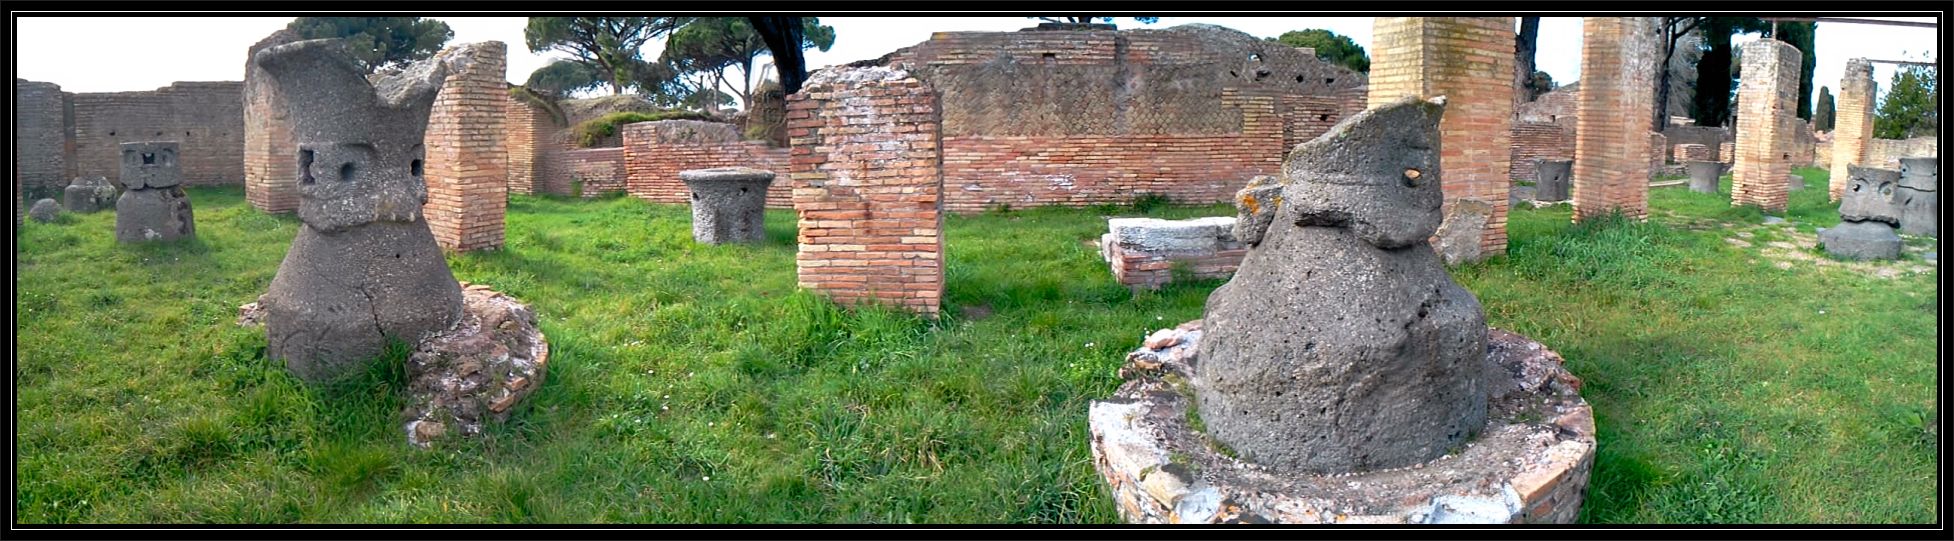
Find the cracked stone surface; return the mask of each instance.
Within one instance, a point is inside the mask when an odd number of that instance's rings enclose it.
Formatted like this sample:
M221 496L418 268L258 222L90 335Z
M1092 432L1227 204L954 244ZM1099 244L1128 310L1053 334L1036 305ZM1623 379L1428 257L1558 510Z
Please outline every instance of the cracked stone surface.
M418 62L372 83L353 63L341 40L308 40L260 50L253 59L286 95L299 149L299 218L303 224L262 301L270 355L307 382L323 382L345 377L382 352L391 339L414 345L427 335L452 329L463 314L462 293L419 210L428 198L422 168L425 152L422 142L432 104L447 74L442 58Z
M1090 446L1095 468L1108 483L1122 517L1129 523L1390 523L1456 524L1463 523L1572 523L1584 498L1596 448L1593 411L1579 395L1580 380L1565 370L1558 354L1523 336L1493 328L1481 353L1487 366L1488 420L1482 435L1430 460L1362 473L1300 473L1284 471L1237 456L1238 452L1199 428L1212 415L1188 397L1203 360L1199 353L1209 336L1200 319L1154 333L1131 355L1119 375L1127 380L1109 400L1091 402L1089 414Z
M1258 211L1275 213L1259 236L1239 233L1240 238L1258 238L1231 281L1214 291L1207 301L1198 375L1191 384L1209 432L1247 460L1280 470L1313 473L1362 471L1397 467L1430 460L1471 439L1486 423L1485 367L1486 324L1479 301L1450 278L1428 241L1439 228L1441 200L1437 134L1443 101L1406 99L1352 116L1314 140L1298 145L1285 163L1279 204L1259 206ZM1237 225L1263 221L1244 214Z

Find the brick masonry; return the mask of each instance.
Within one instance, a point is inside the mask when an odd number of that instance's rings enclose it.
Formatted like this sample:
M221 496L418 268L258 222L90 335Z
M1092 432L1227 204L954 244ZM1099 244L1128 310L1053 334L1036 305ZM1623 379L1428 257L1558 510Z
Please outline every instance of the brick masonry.
M1834 179L1829 185L1829 199L1839 201L1843 194L1845 173L1848 165L1865 165L1873 128L1875 83L1870 62L1862 58L1849 59L1839 84L1835 108L1836 114L1831 146L1831 160L1825 164L1833 174Z
M1317 59L1314 54L1217 27L1192 25L1170 29L1102 30L1031 30L1015 32L942 32L923 43L894 52L881 63L904 68L939 91L943 112L943 156L947 210L969 213L999 206L1086 205L1129 202L1143 194L1158 194L1180 202L1207 203L1227 201L1251 176L1276 173L1287 147L1315 136L1363 106L1364 76Z
M1536 181L1535 159L1556 160L1571 160L1574 154L1575 140L1573 126L1555 122L1543 122L1519 120L1513 123L1511 131L1511 150L1509 162L1510 180Z
M67 94L71 111L72 177L101 176L119 184L121 169L120 145L125 142L171 140L180 141L180 165L185 185L234 185L243 183L242 82L180 82L152 91Z
M1792 140L1799 121L1795 118L1801 54L1795 47L1777 40L1761 39L1742 45L1742 74L1738 92L1735 156L1731 199L1733 206L1754 205L1766 210L1781 212L1786 208L1789 186L1788 178L1793 162Z
M1509 17L1375 17L1368 102L1373 107L1409 96L1430 97L1445 95L1448 99L1441 125L1441 182L1447 203L1466 198L1481 200L1494 208L1481 237L1481 255L1490 256L1505 253L1512 156L1511 127L1514 117L1515 21Z
M737 125L696 121L674 120L632 123L621 127L625 187L631 195L654 203L689 204L689 191L678 177L679 171L723 167L749 167L773 171L777 177L768 190L766 206L770 208L793 208L793 183L790 179L788 148L775 147L765 141L743 141Z
M941 147L941 118L935 92L926 84L897 70L892 79L839 81L817 75L804 90L789 97L786 122L792 149L790 165L793 203L799 217L798 279L800 287L812 289L844 305L884 304L936 317L943 293L942 240L943 181Z
M1222 223L1212 243L1169 247L1149 245L1143 242L1121 242L1118 232L1110 232L1101 236L1097 246L1117 281L1133 289L1158 289L1174 280L1177 269L1184 269L1192 279L1226 279L1234 275L1249 248L1235 239L1232 234L1233 216L1224 219L1208 218L1191 221L1207 220Z
M22 190L31 192L40 197L53 197L56 192L67 185L74 175L73 171L70 129L66 120L67 97L56 84L15 79L15 109L13 130L17 180Z
M447 249L461 251L498 248L503 244L509 173L505 133L508 99L506 76L506 47L502 42L491 41L448 47L439 56L449 62L450 71L431 111L425 140L426 152L425 177L429 196L422 210L438 243Z
M294 212L298 206L298 196L296 191L297 155L296 143L287 105L279 95L275 83L250 60L258 51L268 47L297 40L297 34L289 29L281 29L248 48L243 89L243 153L244 181L247 200L258 210L273 213Z
M1686 143L1675 145L1675 156L1677 162L1700 161L1716 161L1717 157L1711 147L1700 144Z
M538 193L538 138L557 130L549 113L511 96L507 105L508 117L506 121L507 134L505 140L508 157L508 188L511 193L530 195Z
M1654 22L1651 18L1585 17L1583 22L1582 89L1578 97L1576 150L1572 182L1575 221L1586 220L1617 210L1633 220L1647 217L1647 199L1651 165L1661 155L1653 150L1648 113L1654 106L1655 71L1659 46Z

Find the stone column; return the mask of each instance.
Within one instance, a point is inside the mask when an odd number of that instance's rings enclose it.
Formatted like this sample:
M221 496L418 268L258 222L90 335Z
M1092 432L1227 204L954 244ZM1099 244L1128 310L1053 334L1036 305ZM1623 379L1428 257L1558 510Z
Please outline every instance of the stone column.
M1742 70L1736 114L1735 164L1733 168L1732 206L1755 205L1769 211L1782 212L1786 209L1791 165L1794 123L1785 119L1795 114L1800 73L1801 53L1790 44L1770 39L1762 39L1742 45Z
M288 29L281 29L250 47L248 51L243 89L244 102L244 178L247 200L260 211L275 213L294 212L298 206L296 183L298 175L297 148L288 109L275 84L251 58L259 51L271 46L298 41L298 34Z
M1368 101L1370 107L1377 107L1408 96L1447 98L1441 129L1442 188L1448 212L1454 200L1477 199L1491 206L1480 239L1480 258L1504 253L1506 246L1506 220L1509 202L1510 128L1514 109L1515 19L1511 17L1379 17L1375 19Z
M1830 201L1840 201L1847 183L1848 165L1870 166L1865 160L1867 147L1871 140L1873 131L1875 83L1870 62L1862 58L1855 58L1848 61L1839 85L1836 103L1836 113L1831 153L1829 191Z
M423 209L431 230L443 249L462 251L497 248L503 244L508 187L508 157L504 131L508 101L506 77L506 47L502 42L491 41L451 47L439 53L451 73L436 99L425 136L428 201Z
M1577 98L1577 123L1573 183L1574 220L1583 221L1617 211L1632 219L1646 219L1650 167L1655 158L1654 139L1650 134L1649 113L1655 105L1654 88L1660 46L1654 19L1637 17L1586 17L1583 21L1584 40L1581 54L1582 86Z
M875 303L897 306L933 317L938 313L943 290L941 218L943 186L940 149L941 114L932 88L902 71L880 67L825 69L811 78L802 90L789 98L787 121L791 144L790 177L799 230L798 277L800 286L818 291L844 305Z

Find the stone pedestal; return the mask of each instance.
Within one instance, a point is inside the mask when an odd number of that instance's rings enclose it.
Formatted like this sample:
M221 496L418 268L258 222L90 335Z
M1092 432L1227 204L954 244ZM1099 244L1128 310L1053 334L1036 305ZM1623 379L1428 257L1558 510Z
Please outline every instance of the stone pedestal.
M1901 158L1901 174L1898 196L1901 203L1900 230L1910 235L1937 236L1938 218L1937 169L1938 157Z
M1897 259L1901 251L1902 241L1893 227L1884 223L1873 221L1852 222L1848 221L1819 232L1818 237L1828 253L1839 258L1858 260L1885 259Z
M775 176L773 172L761 169L737 167L681 171L678 176L689 188L693 218L692 228L695 241L705 244L744 243L761 242L765 239L764 220L766 193Z
M41 223L48 223L53 221L57 218L61 211L61 205L54 200L50 198L38 200L27 212L27 216Z
M1720 177L1724 169L1723 164L1715 161L1702 161L1692 160L1685 163L1686 170L1689 177L1689 187L1691 191L1701 193L1718 193Z
M117 189L104 178L99 176L82 179L77 179L64 189L63 205L68 212L91 213L107 208L115 204L117 197Z
M1536 190L1535 200L1547 202L1565 201L1569 198L1571 185L1570 180L1573 164L1572 160L1538 160L1536 167Z
M1479 436L1441 457L1393 469L1333 474L1289 474L1238 459L1195 424L1206 412L1190 411L1189 383L1194 377L1203 331L1199 320L1154 333L1130 356L1120 375L1127 380L1110 400L1092 402L1089 415L1090 445L1095 468L1110 485L1121 516L1130 523L1425 523L1571 523L1578 516L1597 448L1591 407L1577 394L1581 381L1565 371L1560 356L1524 336L1492 328L1487 339L1490 415Z
M1804 189L1806 186L1804 177L1796 174L1791 174L1787 176L1788 191L1796 191Z
M1150 218L1117 218L1109 220L1109 232L1101 237L1099 245L1102 255L1108 262L1116 279L1122 284L1135 289L1157 289L1173 280L1174 268L1182 266L1196 279L1226 278L1232 276L1247 251L1247 247L1233 236L1236 217L1211 217L1185 220L1166 220Z
M171 241L195 236L192 208L186 193L179 186L170 188L129 190L122 194L116 203L116 237L119 242L130 243L156 241Z

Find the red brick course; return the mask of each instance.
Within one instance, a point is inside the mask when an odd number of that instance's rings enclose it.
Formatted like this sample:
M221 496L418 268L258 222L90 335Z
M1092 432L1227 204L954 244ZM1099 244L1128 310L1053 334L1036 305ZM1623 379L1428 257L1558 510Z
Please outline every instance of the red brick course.
M936 317L943 292L941 217L943 189L939 112L934 92L925 83L907 77L892 81L817 83L788 98L787 123L792 149L790 164L793 204L799 215L799 249L797 260L799 286L819 292L845 306L870 303L894 306Z
M1653 22L1649 18L1587 17L1583 21L1582 82L1578 97L1576 149L1571 188L1576 221L1594 218L1616 210L1633 219L1646 219L1650 170L1661 155L1655 151L1648 113L1654 106L1654 89L1657 46Z
M623 143L622 165L625 172L625 186L631 195L654 203L689 204L689 191L677 175L684 170L724 167L749 167L773 171L777 177L767 192L767 208L793 208L793 183L789 180L788 149L775 147L763 141L743 141L734 125L702 126L715 129L690 131L685 138L661 135L660 126L689 121L664 121L627 124L621 128Z

